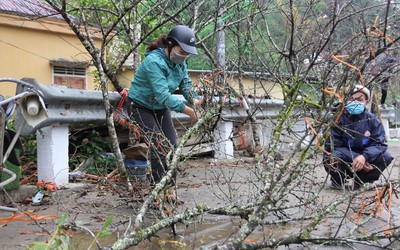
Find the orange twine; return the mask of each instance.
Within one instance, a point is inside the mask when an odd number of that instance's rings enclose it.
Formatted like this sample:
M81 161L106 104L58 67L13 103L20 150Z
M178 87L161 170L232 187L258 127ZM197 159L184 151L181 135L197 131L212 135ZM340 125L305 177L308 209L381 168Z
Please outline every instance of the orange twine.
M338 58L344 57L342 56L338 56L332 55L331 57L336 60L345 65L357 71L358 75L359 75L361 84L364 86L365 86L365 83L361 73L360 69L359 69L353 65L350 64Z
M27 212L25 213L16 213L7 218L0 218L0 223L8 223L14 221L37 221L42 220L57 219L60 217L52 215L41 216L37 214L34 212Z
M393 228L390 228L391 212L391 203L393 195L393 188L391 183L389 181L389 190L388 194L389 196L387 202L387 207L382 201L387 189L387 188L388 187L384 186L381 191L375 186L375 191L376 199L372 208L371 207L371 211L373 211L377 208L377 211L375 215L376 219L380 214L381 216L382 210L386 208L388 212L388 217L386 221L386 225L383 227L387 229L383 233L388 237L389 237L389 235L395 231ZM368 203L368 201L375 195L372 195L366 199L364 199L364 192L363 195L360 209L358 210L356 214L354 214L353 219L355 219L358 224L362 216L362 213ZM358 229L359 232L367 235L368 233L360 229Z
M317 139L317 147L322 150L322 151L328 155L330 155L330 152L327 151L321 146L320 139L317 132L316 131L312 125L310 121L316 121L313 118L309 117L304 117L305 121L312 131L316 137Z

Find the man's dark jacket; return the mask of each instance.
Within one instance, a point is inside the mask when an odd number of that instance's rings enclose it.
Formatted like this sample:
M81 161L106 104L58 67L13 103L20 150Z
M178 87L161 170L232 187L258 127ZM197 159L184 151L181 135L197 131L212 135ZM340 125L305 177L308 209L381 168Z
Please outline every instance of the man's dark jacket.
M345 110L339 119L338 123L331 129L331 137L334 143L333 148L334 151L338 151L354 159L356 157L361 154L364 156L367 162L372 163L387 150L388 146L385 143L385 132L382 124L376 117L375 115L369 112L365 111L359 115L351 115ZM328 140L326 147L327 152L331 151L330 141Z

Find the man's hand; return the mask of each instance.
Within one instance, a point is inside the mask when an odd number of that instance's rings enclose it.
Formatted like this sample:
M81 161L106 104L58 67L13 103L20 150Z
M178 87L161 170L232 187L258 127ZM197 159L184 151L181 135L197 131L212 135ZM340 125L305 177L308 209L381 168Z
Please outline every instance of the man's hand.
M371 171L372 169L373 171L373 166L367 162L366 163L364 166L363 170L367 172Z
M355 171L359 171L363 169L365 167L366 163L365 157L362 155L361 155L357 156L357 157L353 159L352 167L353 167Z

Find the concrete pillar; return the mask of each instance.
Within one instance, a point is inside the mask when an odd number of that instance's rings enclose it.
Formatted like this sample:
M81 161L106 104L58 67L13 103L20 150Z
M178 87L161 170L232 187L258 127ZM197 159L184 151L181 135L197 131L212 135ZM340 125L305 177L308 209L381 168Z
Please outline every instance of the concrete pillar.
M38 181L43 180L47 182L53 182L59 185L67 184L69 180L69 168L68 161L69 157L68 154L69 130L67 125L63 125L59 126L49 126L41 129L37 131L36 135L37 139L37 157Z
M299 139L306 135L307 135L301 142L301 147L302 149L310 145L310 143L312 136L312 132L313 131L309 130L307 123L302 119L301 119L297 121L296 122L292 129L297 138L295 138L294 142L292 138L291 145L295 145ZM311 135L310 133L311 131Z
M214 146L215 154L215 158L218 159L231 159L233 158L234 150L233 143L230 137L232 133L233 129L233 122L231 122L219 121L217 126L215 130L214 131L214 140L215 144Z
M382 120L382 124L384 128L385 134L385 139L386 141L390 140L390 135L389 124L389 120L387 119L382 119L381 122Z
M260 119L256 121L260 124L257 125L257 134L259 135L260 139L260 144L262 145L267 149L270 143L272 130L273 129L273 125L270 120L264 119Z

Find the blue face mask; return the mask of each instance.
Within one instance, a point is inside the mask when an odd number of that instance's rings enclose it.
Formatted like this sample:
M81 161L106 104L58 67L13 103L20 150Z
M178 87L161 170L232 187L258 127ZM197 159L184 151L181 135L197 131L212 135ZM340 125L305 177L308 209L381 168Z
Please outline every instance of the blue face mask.
M354 115L358 115L362 113L364 111L365 107L363 103L356 101L348 101L346 106L346 110L351 114Z

